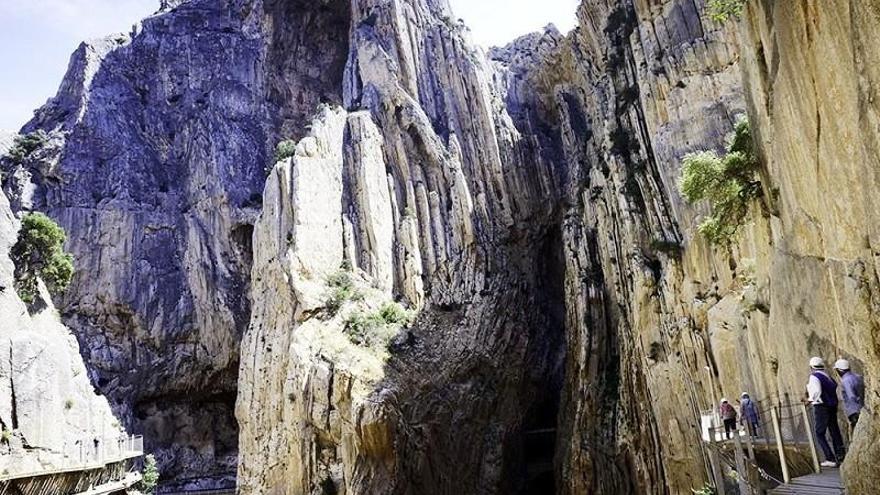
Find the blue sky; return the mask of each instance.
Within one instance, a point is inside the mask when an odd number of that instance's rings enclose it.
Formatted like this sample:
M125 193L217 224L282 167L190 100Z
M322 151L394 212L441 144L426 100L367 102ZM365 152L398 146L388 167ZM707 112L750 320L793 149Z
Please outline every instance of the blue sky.
M0 74L0 129L17 130L32 116L32 112L54 94L67 67L69 57L81 41L118 32L127 32L136 21L156 11L159 0L0 0L0 59L4 68ZM456 15L464 19L471 29L475 41L485 46L505 43L520 35L540 29L551 21L564 31L574 27L577 0L450 0Z

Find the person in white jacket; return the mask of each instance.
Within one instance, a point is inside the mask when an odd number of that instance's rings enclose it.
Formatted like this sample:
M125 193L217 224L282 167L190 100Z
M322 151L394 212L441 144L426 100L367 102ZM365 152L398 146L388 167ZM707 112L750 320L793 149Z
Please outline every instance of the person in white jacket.
M825 372L825 361L819 357L814 357L809 360L811 372L807 386L807 400L812 405L814 414L816 439L827 460L821 463L823 467L834 467L843 462L845 455L844 445L838 421L837 408L838 410L837 383ZM829 445L825 433L830 433L833 449Z

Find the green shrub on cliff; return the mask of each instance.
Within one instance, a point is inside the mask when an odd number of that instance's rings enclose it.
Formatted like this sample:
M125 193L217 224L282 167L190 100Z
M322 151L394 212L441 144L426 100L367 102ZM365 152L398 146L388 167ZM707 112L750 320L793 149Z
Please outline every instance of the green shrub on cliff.
M279 142L276 148L274 157L275 163L291 157L295 155L297 142L293 140L284 140Z
M62 249L67 236L63 229L51 219L41 212L27 213L23 218L17 241L10 251L10 256L15 266L15 287L21 299L28 304L33 302L38 292L38 279L42 279L51 293L56 294L65 290L71 281L74 271L72 256Z
M44 130L38 130L34 132L14 137L13 145L9 150L7 154L12 161L17 164L22 164L36 151L43 147L48 142L49 136Z
M142 479L140 483L141 492L147 495L153 495L160 475L157 465L156 458L151 454L145 455L144 466L142 474Z
M377 311L369 313L355 312L348 316L345 321L344 332L354 344L370 347L387 346L389 341L397 334L401 327L411 325L415 316L413 312L406 309L396 302L387 302Z
M742 15L745 4L747 0L709 0L707 4L707 11L710 18L717 22L725 22L731 18L739 19Z
M326 282L328 289L325 300L325 306L327 310L331 315L335 315L344 304L349 301L358 301L363 299L363 295L360 290L356 287L350 271L345 266L336 272L332 274L327 278Z
M748 120L740 119L735 125L734 132L728 142L727 153L721 157L713 151L703 151L689 154L684 157L682 173L679 184L679 188L685 200L692 204L703 201L708 201L712 212L699 226L699 230L711 243L723 245L729 244L747 219L750 202L760 197L761 191L760 182L755 178L758 167L758 161L754 149Z

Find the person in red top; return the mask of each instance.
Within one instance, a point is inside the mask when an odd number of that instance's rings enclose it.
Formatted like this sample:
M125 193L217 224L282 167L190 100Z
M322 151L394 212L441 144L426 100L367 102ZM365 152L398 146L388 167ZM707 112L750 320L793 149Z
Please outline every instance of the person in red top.
M723 421L725 432L726 439L731 439L731 431L736 431L737 419L737 414L736 410L729 402L726 398L722 398L719 408L719 412Z

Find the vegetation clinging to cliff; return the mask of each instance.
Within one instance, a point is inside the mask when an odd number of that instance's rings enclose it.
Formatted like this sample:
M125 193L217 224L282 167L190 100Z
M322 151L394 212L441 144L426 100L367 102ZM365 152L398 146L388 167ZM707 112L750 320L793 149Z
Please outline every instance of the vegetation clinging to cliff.
M377 311L366 314L362 312L354 312L346 318L344 332L354 344L372 347L385 347L401 327L411 325L415 316L413 312L407 310L397 303L393 302L387 302Z
M48 134L44 130L39 130L28 134L16 136L10 149L7 154L13 163L20 164L24 163L33 153L41 148L48 142L49 138Z
M291 157L295 155L296 151L297 142L293 140L283 140L277 144L275 151L274 159L275 163Z
M155 457L151 454L145 455L144 465L140 487L143 493L149 495L153 494L157 485L160 476Z
M731 242L740 228L747 221L750 202L761 195L760 182L754 178L759 164L754 150L749 122L744 117L735 124L734 132L728 142L727 153L721 157L713 151L701 151L684 156L682 174L679 185L680 190L685 200L692 204L706 200L710 205L712 213L700 223L699 230L712 244L726 245Z
M747 0L709 0L706 8L711 19L717 22L725 22L731 18L739 19L742 15L745 4Z
M15 284L17 292L23 301L29 304L33 302L38 292L38 279L42 279L52 294L56 294L65 290L71 281L74 271L72 256L64 251L63 247L66 237L64 230L51 219L41 212L27 213L23 218L17 241L10 251L10 256L15 266Z

